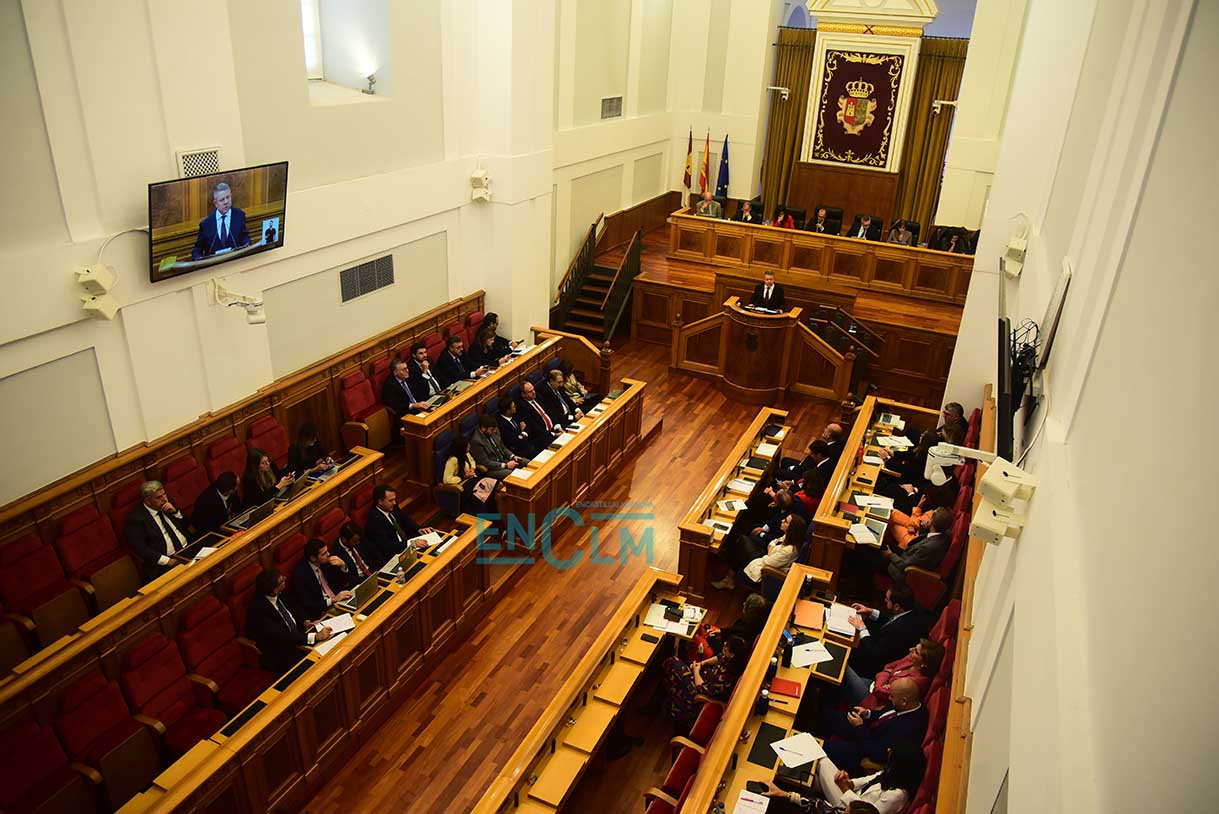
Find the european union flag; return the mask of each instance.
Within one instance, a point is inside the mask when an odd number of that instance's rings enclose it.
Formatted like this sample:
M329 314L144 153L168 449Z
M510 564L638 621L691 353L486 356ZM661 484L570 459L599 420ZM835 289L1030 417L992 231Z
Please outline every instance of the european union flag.
M728 193L729 175L728 144L728 138L726 134L725 136L722 149L721 160L719 168L716 192L716 196L726 197Z

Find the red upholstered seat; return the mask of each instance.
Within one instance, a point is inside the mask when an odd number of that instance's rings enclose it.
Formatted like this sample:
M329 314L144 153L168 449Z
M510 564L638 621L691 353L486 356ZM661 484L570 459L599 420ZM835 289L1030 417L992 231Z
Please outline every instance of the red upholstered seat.
M444 331L446 338L450 336L459 336L468 344L465 329L460 321L450 324Z
M297 533L280 543L275 553L274 560L274 565L290 582L292 570L302 558L307 540L303 534Z
M476 311L466 316L465 325L468 337L476 338L484 320L484 314L480 311Z
M72 759L97 768L105 755L142 727L133 717L117 684L109 680L98 670L86 674L69 686L62 695L60 710L55 722L55 729Z
M361 421L370 414L382 409L373 391L371 384L362 372L357 371L343 376L340 381L340 402L343 415L346 421Z
M54 546L69 577L87 579L102 568L126 556L111 526L92 506L86 506L65 516L60 524L60 530Z
M229 436L218 440L209 446L207 458L207 470L210 480L214 481L222 472L229 471L236 475L240 478L245 469L247 456L247 450L235 437Z
M315 526L315 536L332 545L337 541L340 529L349 519L345 512L337 506L330 509L319 518Z
M952 679L952 671L954 662L957 638L951 637L942 643L944 647L944 656L937 674L933 679L929 687L928 694L932 693L943 687L950 686Z
M942 686L929 693L926 702L928 713L928 726L923 744L928 744L933 740L942 738L946 724L949 707L949 699L950 689L946 686Z
M973 488L969 485L962 485L958 491L956 500L952 507L953 514L958 516L962 514L972 514L972 510Z
M684 747L674 762L660 788L667 793L675 797L680 795L685 787L688 780L692 778L697 770L701 757L700 753L691 747Z
M982 412L980 408L975 408L970 415L963 445L970 448L977 448L978 443L980 436L980 429Z
M281 470L288 465L290 442L287 432L279 422L273 417L268 415L255 420L249 427L247 437L247 446L265 451Z
M383 383L390 376L392 365L392 360L387 357L375 360L370 367L370 371L369 378L375 394L380 395Z
M925 771L923 780L909 808L912 813L923 810L931 811L936 797L943 756L943 742L939 740L934 740L924 746L923 750L926 761Z
M194 604L183 614L178 643L185 663L190 671L211 680L219 686L217 697L221 707L230 715L240 711L272 684L275 678L271 673L258 668L258 655L254 651L239 644L235 627L228 610L213 596L207 596Z
M373 495L374 485L370 483L356 492L352 498L350 510L350 518L363 529L367 521L368 513L373 504Z
M439 332L433 332L424 339L425 346L432 365L436 364L440 354L446 347L444 339Z
M185 455L168 463L165 470L164 487L167 494L177 509L189 518L198 497L208 486L210 482L206 471L191 455Z
M706 746L711 739L722 717L724 708L720 703L712 701L704 704L700 710L699 714L688 735L689 740L701 746Z
M961 609L961 600L953 599L948 602L930 631L928 636L933 640L942 644L949 638L955 638L958 632Z
M0 548L0 597L8 610L26 616L31 616L36 609L66 593L78 591L76 587L66 579L62 566L54 550L45 544L35 535L29 534Z
M124 533L127 516L141 501L140 490L141 481L135 481L120 488L114 495L108 512L112 528L116 536L121 539Z
M255 562L238 571L231 577L229 587L229 597L227 602L235 629L244 636L247 606L254 591L254 585L258 574L262 570L260 565Z
M686 800L692 788L695 779L695 775L691 775L687 780L681 794L677 797L675 805L659 797L649 797L649 803L644 814L681 814Z
M0 811L15 813L37 811L55 797L57 802L48 809L65 810L68 800L75 800L79 803L88 804L88 792L82 776L69 768L67 756L51 728L31 720L24 720L0 731Z
M210 736L224 724L226 717L224 713L212 707L209 691L189 679L177 645L158 632L141 641L124 656L121 683L127 700L137 712L160 721L165 727L164 742L173 755L180 756L200 741Z

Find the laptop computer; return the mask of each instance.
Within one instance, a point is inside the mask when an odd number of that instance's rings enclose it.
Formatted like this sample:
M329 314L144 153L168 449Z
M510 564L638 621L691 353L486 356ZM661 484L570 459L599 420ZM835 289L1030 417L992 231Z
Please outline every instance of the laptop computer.
M475 382L467 379L463 379L453 383L448 389L453 395L459 394L470 387L474 386Z
M311 485L311 481L306 477L300 477L291 484L287 486L276 496L275 501L281 503L285 503L294 499L298 496Z
M248 510L232 520L227 524L229 527L241 530L247 529L267 518L274 510L276 506L276 499L273 499L260 505Z
M354 590L351 598L336 603L337 607L345 612L354 613L369 602L380 591L380 584L377 574L372 574L362 582Z
M447 402L449 398L449 396L443 393L432 396L425 402L431 410Z

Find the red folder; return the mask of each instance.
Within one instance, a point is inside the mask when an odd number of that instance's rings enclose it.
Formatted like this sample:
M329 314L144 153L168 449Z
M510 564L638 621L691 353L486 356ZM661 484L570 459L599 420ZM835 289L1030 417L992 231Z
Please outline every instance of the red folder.
M801 694L801 685L795 681L778 677L771 679L770 690L771 694L778 694L795 698L799 698Z

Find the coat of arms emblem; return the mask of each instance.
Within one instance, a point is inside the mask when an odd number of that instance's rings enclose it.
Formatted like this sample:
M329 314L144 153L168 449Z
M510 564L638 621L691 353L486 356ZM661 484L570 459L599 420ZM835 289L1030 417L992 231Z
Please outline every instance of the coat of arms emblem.
M877 99L871 98L874 88L872 84L861 79L846 84L848 96L839 96L836 119L843 127L847 134L858 135L868 126L872 124L875 118L872 111L877 107Z

